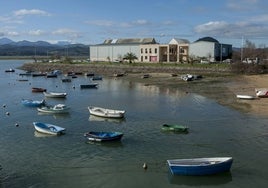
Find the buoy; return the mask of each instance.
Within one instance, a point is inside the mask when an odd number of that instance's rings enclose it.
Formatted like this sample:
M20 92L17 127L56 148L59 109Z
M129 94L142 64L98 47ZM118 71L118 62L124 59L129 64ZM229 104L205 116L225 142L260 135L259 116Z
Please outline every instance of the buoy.
M6 106L6 104L3 104L3 108L7 107Z
M8 112L6 112L6 115L10 115L10 113Z
M15 126L18 127L20 125L17 123L15 123Z
M75 89L75 86L73 84L73 89Z
M146 170L148 167L146 163L144 163L143 166L144 169Z

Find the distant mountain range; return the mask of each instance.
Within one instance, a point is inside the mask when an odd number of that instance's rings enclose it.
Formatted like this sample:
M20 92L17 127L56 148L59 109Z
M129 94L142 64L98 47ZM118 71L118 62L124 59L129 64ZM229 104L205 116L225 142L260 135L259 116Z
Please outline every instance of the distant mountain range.
M51 44L51 43L45 41L41 41L31 42L26 40L15 42L10 39L6 38L1 38L0 41L0 56L56 56L54 55L61 56L89 56L89 45L79 44L73 44L63 41L61 41L55 44Z

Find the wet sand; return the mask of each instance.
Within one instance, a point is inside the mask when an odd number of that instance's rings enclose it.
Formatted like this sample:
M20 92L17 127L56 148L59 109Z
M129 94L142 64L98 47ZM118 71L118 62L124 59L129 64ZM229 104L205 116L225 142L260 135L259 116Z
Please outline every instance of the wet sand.
M150 85L154 85L159 87L163 90L165 88L170 90L175 89L179 89L186 93L194 92L212 99L215 100L222 105L230 107L245 113L251 114L264 117L268 116L268 98L259 98L257 97L253 100L247 100L239 99L235 96L238 94L245 95L249 95L256 96L255 92L255 88L268 88L268 75L250 75L228 76L205 76L201 79L188 82L186 82L180 79L180 74L176 77L172 77L170 73L151 73L149 78L144 79L140 77L144 74L128 74L123 78L131 81L136 82L142 83L148 86Z

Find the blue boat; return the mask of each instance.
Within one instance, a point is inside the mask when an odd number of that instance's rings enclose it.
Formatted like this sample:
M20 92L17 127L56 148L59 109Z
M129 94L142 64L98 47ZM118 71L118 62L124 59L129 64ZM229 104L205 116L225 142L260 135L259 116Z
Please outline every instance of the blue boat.
M230 171L231 166L233 161L232 157L215 157L213 158L203 158L183 159L179 159L167 160L168 165L170 170L172 174L177 175L190 175L194 176L209 175L221 173Z
M119 132L98 132L90 131L92 132L88 132L83 135L90 141L102 142L105 141L117 141L121 140L121 139L123 135L123 133Z
M45 100L40 100L42 101L38 100L24 99L22 99L21 102L24 106L33 107L40 107L45 105Z
M33 124L36 130L37 131L41 133L49 134L54 135L60 135L65 133L65 128L61 127L51 124L39 122L33 122Z

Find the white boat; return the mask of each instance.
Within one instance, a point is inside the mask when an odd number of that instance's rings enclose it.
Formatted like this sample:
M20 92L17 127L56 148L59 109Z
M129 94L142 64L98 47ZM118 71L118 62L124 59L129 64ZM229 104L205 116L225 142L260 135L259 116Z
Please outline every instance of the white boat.
M238 99L251 100L255 99L255 97L250 95L245 95L237 94L236 96Z
M67 93L59 92L61 93L55 92L43 92L43 93L45 97L58 98L65 98L67 95Z
M256 96L261 98L268 97L268 88L257 88L255 89L256 95Z
M64 113L68 113L69 111L69 107L65 106L67 105L62 104L58 104L54 106L46 106L38 108L37 107L38 112L49 113L53 114Z
M122 118L124 117L125 111L123 110L119 110L109 109L98 107L89 106L88 109L90 113L91 114L97 116L109 118Z
M37 131L41 133L49 134L53 135L57 135L64 134L65 128L64 128L51 124L39 122L33 122L33 124L36 130Z

